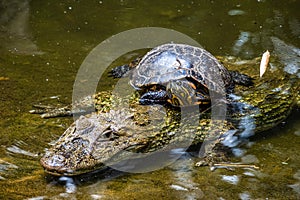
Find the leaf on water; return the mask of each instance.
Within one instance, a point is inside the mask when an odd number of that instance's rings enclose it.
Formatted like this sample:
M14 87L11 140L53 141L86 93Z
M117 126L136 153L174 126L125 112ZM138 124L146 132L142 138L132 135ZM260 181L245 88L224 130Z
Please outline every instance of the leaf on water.
M262 56L261 62L260 65L260 77L262 77L266 70L269 62L270 56L270 52L267 50Z

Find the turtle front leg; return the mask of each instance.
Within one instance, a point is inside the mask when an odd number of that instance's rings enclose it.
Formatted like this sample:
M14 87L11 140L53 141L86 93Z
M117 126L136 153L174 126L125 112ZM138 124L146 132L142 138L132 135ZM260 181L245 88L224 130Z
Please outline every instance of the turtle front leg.
M139 103L143 105L147 105L158 104L164 105L164 104L168 103L168 98L169 100L168 93L164 90L160 90L158 91L149 91L144 94L140 97Z
M187 80L173 80L169 82L168 82L165 89L153 91L149 91L142 95L140 99L140 104L145 105L157 104L161 104L163 105L168 103L169 104L176 107L185 106L198 105L202 104L207 105L209 104L210 100L209 96L200 92L198 92L196 87L194 84Z

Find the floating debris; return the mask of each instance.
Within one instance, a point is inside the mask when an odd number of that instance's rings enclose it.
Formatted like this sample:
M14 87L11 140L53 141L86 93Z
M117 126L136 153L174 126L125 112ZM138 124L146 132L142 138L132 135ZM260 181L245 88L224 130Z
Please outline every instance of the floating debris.
M235 9L228 11L228 15L232 16L243 15L247 12L244 11L239 9Z
M246 168L259 169L259 167L255 165L248 164L232 163L216 163L212 165L211 170L212 171L216 170L214 169L223 168Z
M0 77L0 81L6 81L10 79L7 77Z
M266 70L269 62L270 56L270 52L267 50L262 56L261 62L260 65L260 77L262 77Z
M183 187L179 185L175 185L173 184L170 186L172 189L184 191L188 191L188 189Z

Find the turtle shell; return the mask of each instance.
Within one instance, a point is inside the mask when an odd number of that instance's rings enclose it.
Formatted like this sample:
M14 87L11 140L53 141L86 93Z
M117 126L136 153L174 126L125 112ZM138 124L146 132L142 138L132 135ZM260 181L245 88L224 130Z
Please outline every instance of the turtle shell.
M148 52L141 60L133 72L129 83L136 89L140 89L154 85L161 85L165 86L171 80L187 79L190 81L194 81L201 84L209 90L219 93L226 92L226 89L233 85L231 74L212 54L202 48L192 46L184 44L165 44L157 47Z

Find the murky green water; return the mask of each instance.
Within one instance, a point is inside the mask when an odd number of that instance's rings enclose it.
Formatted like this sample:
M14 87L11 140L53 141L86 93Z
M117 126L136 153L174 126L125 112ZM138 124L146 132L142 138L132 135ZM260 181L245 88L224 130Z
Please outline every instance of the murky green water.
M66 104L71 103L73 84L78 70L83 60L94 47L109 37L122 31L139 27L162 27L177 30L191 37L215 55L232 55L248 58L260 56L265 49L274 50L270 37L274 36L295 47L300 47L300 15L298 10L300 5L298 0L280 1L261 0L257 1L147 1L114 0L90 1L52 1L2 0L0 4L0 78L0 86L1 90L0 101L0 198L6 199L166 199L300 199L300 157L299 153L300 143L300 113L296 110L282 126L270 130L264 137L254 137L245 150L244 160L261 166L259 170L241 169L230 171L222 169L212 172L207 168L197 168L193 165L198 159L187 154L172 165L153 172L140 174L126 174L110 170L72 180L60 180L47 176L39 164L39 159L50 142L58 138L73 119L69 118L45 119L28 113L33 103L46 102ZM101 89L111 87L112 81L107 78ZM49 97L59 95L58 99L49 100ZM119 60L115 65L123 63Z

